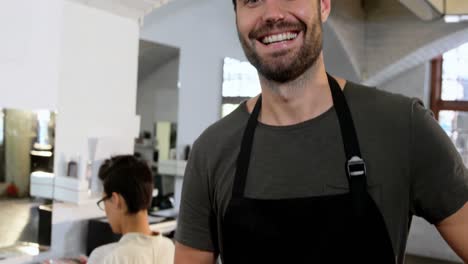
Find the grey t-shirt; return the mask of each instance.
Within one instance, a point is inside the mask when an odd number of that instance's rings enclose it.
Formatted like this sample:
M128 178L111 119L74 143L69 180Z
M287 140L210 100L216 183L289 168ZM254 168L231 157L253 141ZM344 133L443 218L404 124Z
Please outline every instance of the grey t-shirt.
M428 110L417 100L348 82L344 90L355 123L362 154L367 166L368 190L384 217L396 256L401 257L405 251L410 215L421 216L434 225L459 210L468 201L468 173L455 147ZM348 192L348 183L344 169L345 155L338 120L333 107L320 116L296 125L277 127L260 123L256 129L245 193L249 198L272 199L306 197L338 194ZM176 238L179 243L201 250L210 251L222 250L220 223L230 201L237 157L242 137L249 115L245 102L231 114L209 127L194 143L185 174ZM302 227L298 226L296 232L300 232Z

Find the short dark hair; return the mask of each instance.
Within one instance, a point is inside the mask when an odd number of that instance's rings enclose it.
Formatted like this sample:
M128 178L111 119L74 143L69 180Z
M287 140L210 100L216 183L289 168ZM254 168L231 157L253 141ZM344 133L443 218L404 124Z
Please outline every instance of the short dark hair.
M153 188L153 176L151 170L145 162L131 155L119 155L106 160L101 166L99 170L98 175L103 184L105 194L109 197L111 197L113 192L119 193L125 199L129 214L135 214L142 210L148 209L151 205Z

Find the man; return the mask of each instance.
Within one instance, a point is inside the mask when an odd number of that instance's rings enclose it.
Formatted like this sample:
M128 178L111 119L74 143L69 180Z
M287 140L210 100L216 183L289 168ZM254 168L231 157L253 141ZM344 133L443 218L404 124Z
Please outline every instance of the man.
M185 175L178 224L175 263L214 263L219 253L224 264L238 263L403 263L407 237L412 215L421 216L436 226L448 243L463 260L468 261L468 173L452 143L429 113L418 101L368 88L327 75L322 54L322 25L328 18L331 8L331 0L234 0L239 39L247 57L259 72L262 91L261 95L244 103L231 114L206 130L194 144Z
M141 264L151 263L160 264L172 264L174 260L174 244L168 239L159 234L152 231L149 226L147 209L150 207L153 189L153 177L151 171L145 162L141 161L130 155L123 155L114 157L104 162L99 171L99 178L103 181L104 191L103 198L98 202L98 206L105 211L110 225L114 233L123 235L118 243L101 246L93 251L88 261L91 264L110 264L114 263Z

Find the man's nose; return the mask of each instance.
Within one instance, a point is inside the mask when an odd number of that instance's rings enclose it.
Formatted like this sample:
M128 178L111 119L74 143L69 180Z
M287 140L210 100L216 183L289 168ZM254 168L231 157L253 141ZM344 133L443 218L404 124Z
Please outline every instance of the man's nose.
M283 7L282 6L281 1L285 1L283 0L264 0L264 7L263 20L265 23L272 24L285 19L285 11Z

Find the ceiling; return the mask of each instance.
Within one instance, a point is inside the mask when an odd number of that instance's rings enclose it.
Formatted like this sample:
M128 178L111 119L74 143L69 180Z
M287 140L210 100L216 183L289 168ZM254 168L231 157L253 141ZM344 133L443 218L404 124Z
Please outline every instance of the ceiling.
M73 0L78 2L100 9L106 10L118 15L138 20L142 20L144 16L148 14L152 11L174 0Z
M327 23L331 33L336 34L336 40L343 48L355 74L364 83L368 85L379 85L402 73L468 41L468 30L467 23L446 23L445 17L440 13L426 0L342 0L333 2L334 7L332 14ZM458 13L464 5L462 2L468 5L468 0L446 0L450 1L458 1ZM424 19L417 13L422 10L429 13L429 19ZM430 15L435 13L435 19Z
M447 22L447 17L460 16L468 16L468 1L454 0L401 0L399 1L419 17L423 20L428 21L437 19L445 16ZM460 21L452 20L450 22L459 22L465 18L460 17Z
M425 21L428 21L433 20L442 16L442 14L441 10L438 10L426 0L400 0L400 2L421 19Z
M145 78L157 69L173 59L177 58L179 56L180 52L179 48L143 40L140 40L139 50L138 73L138 80L141 80Z

